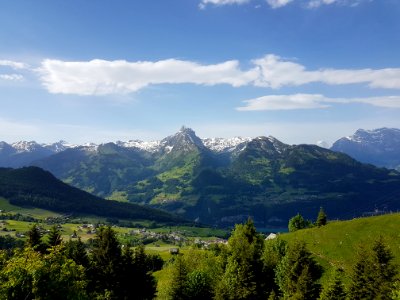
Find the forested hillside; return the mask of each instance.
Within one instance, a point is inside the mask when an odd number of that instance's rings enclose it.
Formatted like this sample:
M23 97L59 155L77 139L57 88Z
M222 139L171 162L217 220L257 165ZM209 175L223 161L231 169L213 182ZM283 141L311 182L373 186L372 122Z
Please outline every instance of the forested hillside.
M105 200L61 182L48 172L36 167L26 167L28 168L14 169L0 168L0 196L10 201L10 203L18 206L37 207L51 210L68 214L96 215L98 216L131 219L151 220L158 222L181 223L185 221L166 212L134 204Z

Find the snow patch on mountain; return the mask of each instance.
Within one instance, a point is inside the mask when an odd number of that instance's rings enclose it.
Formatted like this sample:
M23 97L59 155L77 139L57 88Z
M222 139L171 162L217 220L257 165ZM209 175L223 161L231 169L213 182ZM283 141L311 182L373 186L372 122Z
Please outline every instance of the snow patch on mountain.
M239 145L244 144L252 140L252 138L248 137L234 137L232 138L206 138L202 140L203 144L209 149L215 152L231 152L235 150Z
M332 146L327 142L322 140L321 141L317 141L316 144L318 146L322 148L324 148L328 149Z
M137 148L146 151L151 152L155 152L159 150L161 145L161 142L159 141L148 141L134 140L130 140L125 142L121 141L117 141L116 144L121 147L128 148Z

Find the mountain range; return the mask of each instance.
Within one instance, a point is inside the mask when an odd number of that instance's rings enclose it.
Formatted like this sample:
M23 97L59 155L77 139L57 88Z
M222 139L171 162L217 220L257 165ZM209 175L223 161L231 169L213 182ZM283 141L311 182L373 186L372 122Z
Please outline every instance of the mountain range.
M400 129L390 128L379 128L381 129L369 130L358 129L353 135L339 139L332 145L331 150L337 151L345 153L362 162L372 164L378 166L400 170Z
M183 127L179 132L156 142L133 141L77 146L60 143L64 150L53 150L51 154L36 158L28 163L49 171L63 181L98 196L161 208L193 220L215 225L229 225L242 221L251 216L259 226L280 226L287 223L287 219L299 212L308 218L313 218L322 205L332 218L346 218L385 211L400 209L400 174L393 170L384 169L361 163L345 154L313 145L288 145L272 137L220 139L200 139L192 129ZM0 157L4 157L3 153L17 156L23 152L12 154L4 143L0 148ZM39 149L61 149L40 145ZM19 160L7 160L15 162Z

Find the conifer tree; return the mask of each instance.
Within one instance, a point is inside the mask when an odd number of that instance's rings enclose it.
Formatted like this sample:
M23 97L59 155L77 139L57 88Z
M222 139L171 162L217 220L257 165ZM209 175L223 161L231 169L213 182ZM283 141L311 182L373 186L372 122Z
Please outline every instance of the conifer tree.
M327 223L327 216L323 208L321 207L319 212L318 215L315 225L319 227L321 226L325 226Z
M278 237L274 239L268 240L265 244L265 249L263 255L264 271L267 285L271 288L270 298L273 299L278 298L278 295L276 293L279 289L276 283L275 278L275 270L277 266L286 254L287 248L287 242Z
M28 237L27 243L29 247L30 247L37 251L44 253L46 248L42 241L42 235L39 228L36 224L34 224L27 233Z
M53 247L61 244L62 240L60 231L59 230L56 225L55 225L51 227L48 237L48 241L47 243L49 247Z
M139 299L137 300L153 299L156 292L156 283L152 274L149 270L147 255L145 253L143 246L139 246L133 251L128 247L123 247L122 258L121 287L125 292L124 298L120 296L120 299Z
M98 230L91 257L91 269L89 275L91 281L90 283L95 292L102 294L107 293L114 297L116 293L120 288L121 255L121 248L116 236L116 233L109 227L102 227Z
M333 276L332 280L327 283L322 292L320 298L320 300L345 300L347 295L345 291L345 289L344 285L342 281L342 276L343 271L341 270L335 270Z
M284 299L317 299L321 288L317 282L322 274L322 268L316 263L311 254L307 249L305 243L301 241L295 241L293 244L289 245L285 256L276 268L276 280Z
M393 260L393 256L389 248L385 244L381 236L374 243L371 250L360 247L357 260L353 268L353 271L351 277L351 284L349 290L349 297L352 299L390 299L390 295L394 282L397 270L392 261Z
M71 240L66 243L65 244L65 249L64 251L66 256L71 259L77 264L87 268L89 267L89 259L87 253L85 244L82 242L80 237L75 241Z
M230 253L224 274L217 290L217 299L265 299L270 289L266 284L265 275L263 271L263 266L262 255L264 247L264 240L256 231L253 221L249 219L245 224L236 225L231 237L228 242Z
M186 264L182 256L178 255L175 259L175 263L174 268L172 274L172 281L169 292L171 299L176 300L182 300L186 299L185 291L186 281L186 277L188 273Z

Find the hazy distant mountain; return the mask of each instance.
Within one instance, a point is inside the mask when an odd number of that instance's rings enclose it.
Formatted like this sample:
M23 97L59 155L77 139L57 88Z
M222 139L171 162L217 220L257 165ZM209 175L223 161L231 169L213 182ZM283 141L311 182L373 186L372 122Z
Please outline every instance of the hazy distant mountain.
M17 143L8 144L5 142L0 142L0 167L12 167L16 168L30 165L33 161L48 157L56 153L61 152L69 148L75 147L75 145L71 145L63 141L51 144L39 144L34 141L27 142L25 141L15 142Z
M287 223L287 219L299 212L312 219L322 205L332 218L346 218L383 210L396 210L400 208L400 177L399 173L362 164L346 155L313 145L287 145L272 137L221 139L199 139L193 130L183 127L180 131L158 142L149 143L136 141L111 143L100 145L74 147L39 160L34 164L51 172L61 179L75 186L95 194L166 209L191 219L212 224L231 224L242 221L251 215L260 226L281 225Z
M322 140L323 141L317 141L316 144L317 146L328 149L332 146L327 142Z
M388 128L379 128L381 129L369 130L358 129L352 136L345 137L340 139L334 143L331 149L335 151L339 151L345 153L362 162L366 163L370 163L378 166L397 169L400 170L400 129Z

